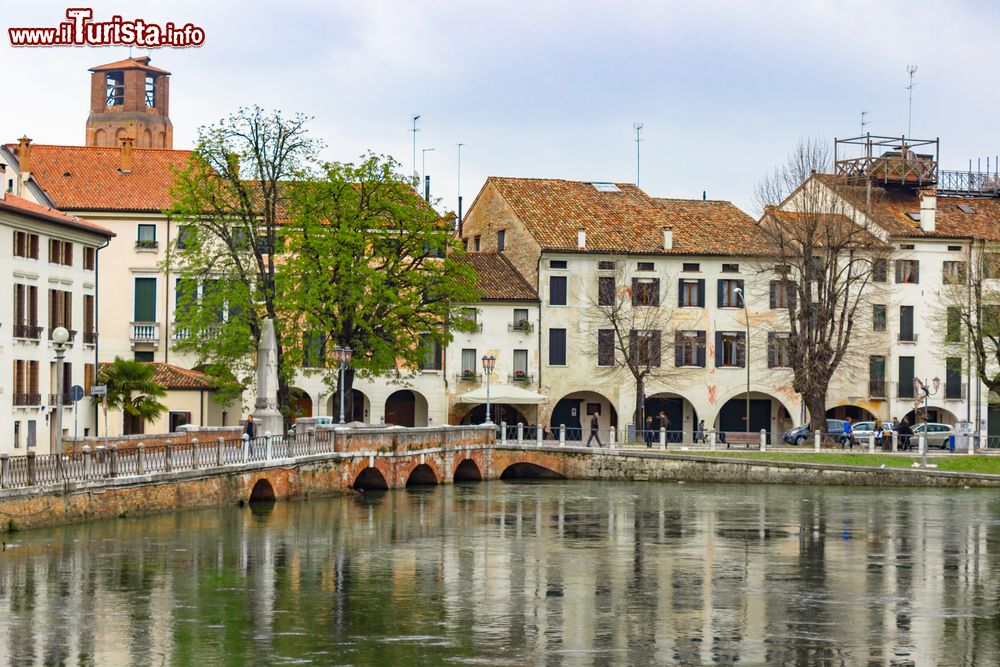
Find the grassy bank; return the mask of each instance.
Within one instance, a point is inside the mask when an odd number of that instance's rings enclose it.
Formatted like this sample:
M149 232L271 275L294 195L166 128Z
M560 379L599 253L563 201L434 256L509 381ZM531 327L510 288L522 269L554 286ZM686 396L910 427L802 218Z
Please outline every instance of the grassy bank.
M911 468L914 462L919 462L920 456L883 455L875 454L824 453L815 454L795 453L729 452L698 452L699 456L711 456L723 458L741 458L757 460L811 463L834 465L850 465L893 468ZM1000 474L1000 457L959 454L929 457L927 462L938 465L936 470L971 473Z

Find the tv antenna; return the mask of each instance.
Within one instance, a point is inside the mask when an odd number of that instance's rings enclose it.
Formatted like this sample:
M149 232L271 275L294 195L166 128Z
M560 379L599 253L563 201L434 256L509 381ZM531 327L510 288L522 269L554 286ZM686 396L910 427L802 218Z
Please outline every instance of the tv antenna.
M412 117L412 125L413 145L412 160L411 164L412 168L412 172L414 179L419 178L415 165L416 159L416 133L419 131L417 127L417 121L421 118L421 114L417 114ZM415 185L419 193L420 186L419 182L415 182Z
M866 116L870 113L866 110L861 110L861 135L863 136L865 133L865 127L871 122L866 120Z
M908 117L907 136L911 136L912 110L912 91L915 85L914 78L915 74L917 71L917 66L910 65L906 67L909 78L909 82L906 87L908 91Z
M635 133L636 153L636 185L639 186L640 176L640 151L641 133L644 126L642 122L635 122L633 128Z

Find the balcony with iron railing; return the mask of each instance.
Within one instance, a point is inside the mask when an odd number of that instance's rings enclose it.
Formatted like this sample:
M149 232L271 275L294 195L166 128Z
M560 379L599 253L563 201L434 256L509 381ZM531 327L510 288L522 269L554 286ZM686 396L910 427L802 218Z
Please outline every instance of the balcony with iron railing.
M192 336L191 328L180 326L175 322L172 328L172 338L175 342L185 340ZM203 338L208 339L215 338L220 334L222 329L221 325L206 327L203 331Z
M883 379L870 379L868 387L868 395L870 399L886 399L888 396L888 383Z
M918 340L918 334L911 332L899 332L897 338L898 342L903 343L916 343Z
M902 399L912 399L916 396L916 391L912 381L910 382L896 382L896 397Z
M531 384L534 380L533 376L529 374L525 371L515 370L511 376L510 379L511 382L517 384Z
M940 194L967 194L981 196L1000 196L1000 174L976 171L971 170L966 171L956 170L940 170L937 188Z
M961 382L944 382L944 398L947 400L964 400L966 397L966 391L967 387L965 383Z
M134 344L150 344L157 345L159 341L159 322L132 322L130 325L130 341Z
M455 380L461 382L478 383L482 382L482 375L475 372L475 371L466 370L455 375Z
M13 327L13 337L20 339L37 341L41 339L41 334L43 327L27 324L15 324Z
M13 405L16 407L32 407L41 405L41 394L35 393L13 393Z
M98 336L98 333L95 331L85 331L83 334L83 341L84 345L96 345Z
M535 328L532 323L526 320L519 320L508 324L508 331L513 332L531 333Z
M158 241L154 240L146 239L140 239L136 241L135 246L136 250L145 251L154 251L158 249Z
M71 394L69 392L65 392L60 395L63 407L71 407L73 402ZM57 406L60 394L48 394L48 405L53 406Z

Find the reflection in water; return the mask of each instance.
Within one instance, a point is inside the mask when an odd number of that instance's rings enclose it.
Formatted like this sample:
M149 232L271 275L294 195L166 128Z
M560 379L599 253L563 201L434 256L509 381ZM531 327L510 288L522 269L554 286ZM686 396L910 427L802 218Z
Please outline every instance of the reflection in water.
M871 490L793 487L639 484L546 481L478 484L366 492L342 498L191 512L14 534L0 560L0 662L7 664L269 664L293 662L356 664L466 663L477 660L493 664L807 664L1000 664L1000 556L1000 501L989 491Z

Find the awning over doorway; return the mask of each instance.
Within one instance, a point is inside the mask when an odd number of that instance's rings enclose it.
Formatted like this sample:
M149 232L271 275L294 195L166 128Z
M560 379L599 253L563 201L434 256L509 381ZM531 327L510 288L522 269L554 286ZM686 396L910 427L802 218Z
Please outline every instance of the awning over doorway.
M548 397L516 386L499 384L490 386L490 402L515 405L520 404L542 404L548 402ZM486 387L484 386L459 396L458 402L465 404L486 404Z

